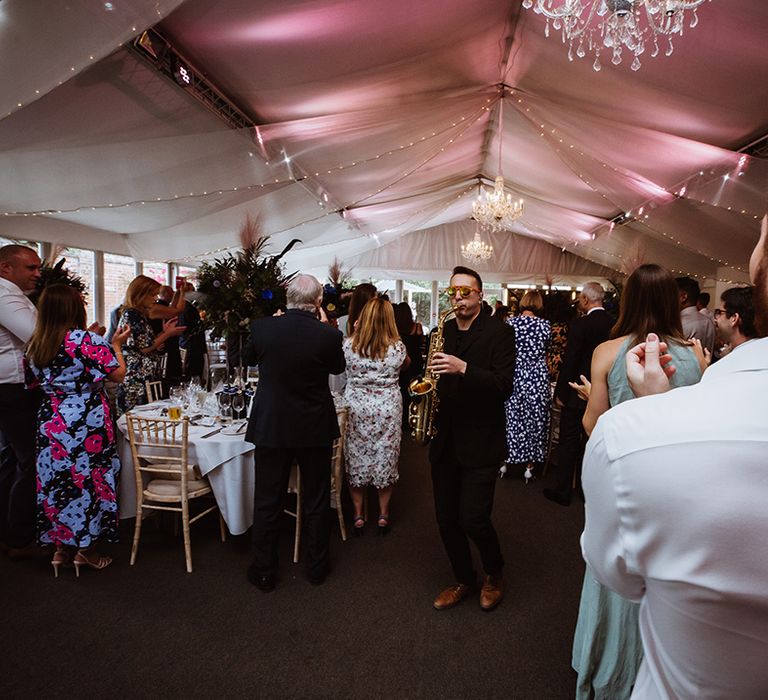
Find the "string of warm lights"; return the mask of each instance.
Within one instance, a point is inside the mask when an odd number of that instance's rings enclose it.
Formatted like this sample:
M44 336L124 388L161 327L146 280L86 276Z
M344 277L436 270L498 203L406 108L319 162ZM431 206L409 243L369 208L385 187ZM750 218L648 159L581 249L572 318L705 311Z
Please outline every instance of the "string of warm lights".
M152 196L139 200L80 205L75 207L40 210L18 211L8 211L0 212L4 216L53 216L59 214L67 214L110 209L117 209L156 203L167 203L177 201L219 196L236 192L255 190L270 186L288 184L299 181L301 178L290 177L274 178L264 182L221 188L212 188L198 192L180 193L169 196ZM444 128L434 131L391 149L367 158L339 164L325 170L322 174L332 174L391 156L417 146L422 143L449 133L465 121L469 125L456 136L448 139L447 143L451 144L465 132L488 109L484 106L469 116L462 116ZM339 210L349 209L391 187L409 174L407 171L391 183L375 192L345 206L339 206ZM292 162L289 156L278 162L272 161L273 166L281 166L287 161ZM324 207L328 200L321 197L319 204ZM444 143L435 154L445 150ZM422 167L428 161L424 161L417 167ZM321 172L315 172L314 176L319 176ZM266 161L265 165L270 165L270 161Z
M682 248L707 258L712 262L716 261L722 265L744 273L743 268L712 256L712 254L698 249L670 234L653 227L649 222L650 214L645 213L646 207L653 209L659 205L658 198L651 198L636 207L637 215L631 209L623 215L621 225L633 221L638 221L654 233L666 238ZM685 197L687 188L694 179L705 175L704 170L686 178L675 185L669 190L653 183L659 191L670 197ZM621 176L635 179L642 176L634 176L581 151L572 143L567 143L568 150L575 149L580 155ZM621 209L616 202L602 192L585 176L575 168L565 159L561 159L570 170L594 191L617 208ZM539 135L551 141L557 137L557 144L564 144L565 139L555 136L558 132L556 128L549 129L544 123L538 123ZM590 232L590 236L593 241L599 232L607 226L609 233L613 231L617 222L613 220L601 224ZM733 206L721 206L713 202L690 197L686 197L706 205L738 212ZM713 176L708 184L722 177L725 182L730 178L730 172L721 176L714 168L708 172ZM738 162L739 176L743 175L742 167L746 164L748 156L742 154ZM760 219L759 215L749 213L745 210L741 210L741 214L751 216L755 219ZM560 145L554 145L555 152L561 153ZM523 105L523 98L518 98L517 103ZM732 171L732 165L728 163L727 169ZM525 111L530 113L530 108L525 107Z
M552 141L557 138L557 145L553 145L556 153L561 153L560 144L568 146L568 150L574 150L582 157L592 161L604 169L609 169L619 176L648 183L662 195L676 198L683 197L711 206L751 216L756 220L761 218L763 213L756 213L730 206L722 206L714 202L695 198L687 195L687 188L695 178L705 176L705 172L701 170L683 179L671 187L665 187L650 181L642 175L627 172L584 152L573 143L566 143L564 138L560 137L558 130L536 121L529 115L528 120L539 129L539 135ZM620 210L624 209L595 186L586 176L568 162L562 159L566 166L596 193ZM714 168L709 170L709 174L713 176L710 182L714 182L721 178L725 181L731 179L732 163L720 165L721 172ZM658 202L658 197L651 197L626 213L625 218L631 218L633 209L641 209ZM739 171L737 176L743 176L745 166L750 158L745 154L741 154L737 166ZM530 107L525 107L526 103L522 97L518 97L516 101L528 116L531 111ZM610 222L605 222L592 231L596 233L605 226L610 226ZM728 152L735 157L736 152Z
M89 53L87 61L83 61L76 65L70 66L70 78L75 76L94 61L99 60L113 51L124 48L124 42L119 42L113 50L111 47L105 47L98 52L101 54L97 60L95 52ZM27 102L17 102L16 106L5 114L0 120L1 121L31 104L51 90L64 84L65 80L58 80L55 87L47 86L42 86L34 90L35 97ZM131 31L135 35L141 31L137 26L131 25ZM156 7L155 12L161 20L164 15L160 9ZM108 7L113 3L105 3L105 10L110 11L114 8ZM150 21L147 25L151 25Z

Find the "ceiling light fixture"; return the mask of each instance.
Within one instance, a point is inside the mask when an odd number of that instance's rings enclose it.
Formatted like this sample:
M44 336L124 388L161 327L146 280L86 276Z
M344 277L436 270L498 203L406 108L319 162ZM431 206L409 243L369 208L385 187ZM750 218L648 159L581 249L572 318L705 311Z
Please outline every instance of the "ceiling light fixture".
M473 217L482 227L493 232L504 230L511 230L512 223L523 215L524 203L522 199L512 201L512 195L505 193L505 188L502 167L503 119L503 109L504 87L499 102L499 151L498 174L495 179L494 189L491 191L483 189L481 179L479 183L480 192L472 207Z
M472 240L467 244L461 246L461 255L466 259L474 263L482 262L489 260L493 254L493 248L481 240L479 231L476 231Z
M666 56L671 55L674 49L672 36L676 34L682 36L687 16L691 17L689 25L693 29L698 23L697 8L707 0L523 0L522 6L546 17L545 36L549 36L551 19L553 29L562 32L562 42L568 44L568 58L573 61L574 43L576 56L582 59L588 51L596 54L593 66L595 72L601 70L600 55L603 47L612 51L612 62L616 65L621 64L623 47L635 55L630 68L636 71L641 67L639 56L645 52L646 42L653 45L650 57L655 58L659 53L659 36L667 37Z

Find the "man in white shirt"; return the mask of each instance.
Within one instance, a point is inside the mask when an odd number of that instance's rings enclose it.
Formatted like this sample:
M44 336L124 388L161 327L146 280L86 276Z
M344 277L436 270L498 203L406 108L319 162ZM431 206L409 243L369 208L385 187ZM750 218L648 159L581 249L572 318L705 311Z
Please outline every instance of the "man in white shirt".
M714 349L715 333L714 324L710 318L700 313L697 308L697 303L700 293L700 288L697 281L688 277L680 277L675 279L678 287L682 326L684 336L689 339L696 338L701 342L702 347L712 353Z
M35 250L19 245L0 246L0 434L2 449L0 456L0 545L13 558L21 558L39 553L34 545L36 517L36 483L35 437L40 392L25 390L22 360L25 344L33 333L37 316L35 308L24 293L33 290L40 276L41 262Z
M586 523L582 541L583 555L599 581L628 599L640 602L640 625L645 653L632 698L767 698L768 690L768 420L765 403L768 392L768 338L751 340L706 370L699 384L623 403L601 416L588 444L582 477L586 500ZM627 373L638 396L670 389L667 374L660 365L658 337L653 334L627 355ZM750 261L757 332L764 336L768 330L768 219L764 219L761 237Z

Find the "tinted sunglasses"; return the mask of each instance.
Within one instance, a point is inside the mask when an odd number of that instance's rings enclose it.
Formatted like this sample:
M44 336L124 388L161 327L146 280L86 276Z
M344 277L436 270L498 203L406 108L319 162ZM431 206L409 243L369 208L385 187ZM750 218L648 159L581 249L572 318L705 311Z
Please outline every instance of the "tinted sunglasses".
M456 293L458 292L462 298L468 298L472 292L479 292L479 290L471 287L465 286L449 286L445 291L446 294L451 297L455 297Z

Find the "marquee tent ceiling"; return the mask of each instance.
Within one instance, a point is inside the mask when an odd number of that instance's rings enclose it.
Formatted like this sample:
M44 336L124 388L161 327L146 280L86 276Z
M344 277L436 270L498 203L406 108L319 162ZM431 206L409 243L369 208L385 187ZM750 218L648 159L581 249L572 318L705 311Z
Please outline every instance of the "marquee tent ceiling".
M520 0L357 0L125 0L62 3L45 0L0 0L0 236L62 242L130 254L145 260L197 261L237 245L237 230L246 213L259 213L275 252L294 237L303 241L286 256L287 268L313 271L323 277L335 256L358 276L435 277L460 261L459 246L475 233L470 214L479 178L490 184L498 171L500 94L504 93L502 166L509 193L525 198L525 213L512 232L483 236L495 246L494 258L478 266L490 280L536 279L562 283L615 274L641 261L655 261L710 281L745 281L746 263L766 205L767 161L739 151L768 133L768 57L762 32L768 21L768 4L745 0L715 0L700 7L698 26L676 40L672 57L644 58L638 73L604 59L601 72L592 71L592 57L570 62L557 34L545 39L543 17L522 9ZM232 128L129 47L133 39L152 26L259 128ZM632 215L610 226L625 211Z

